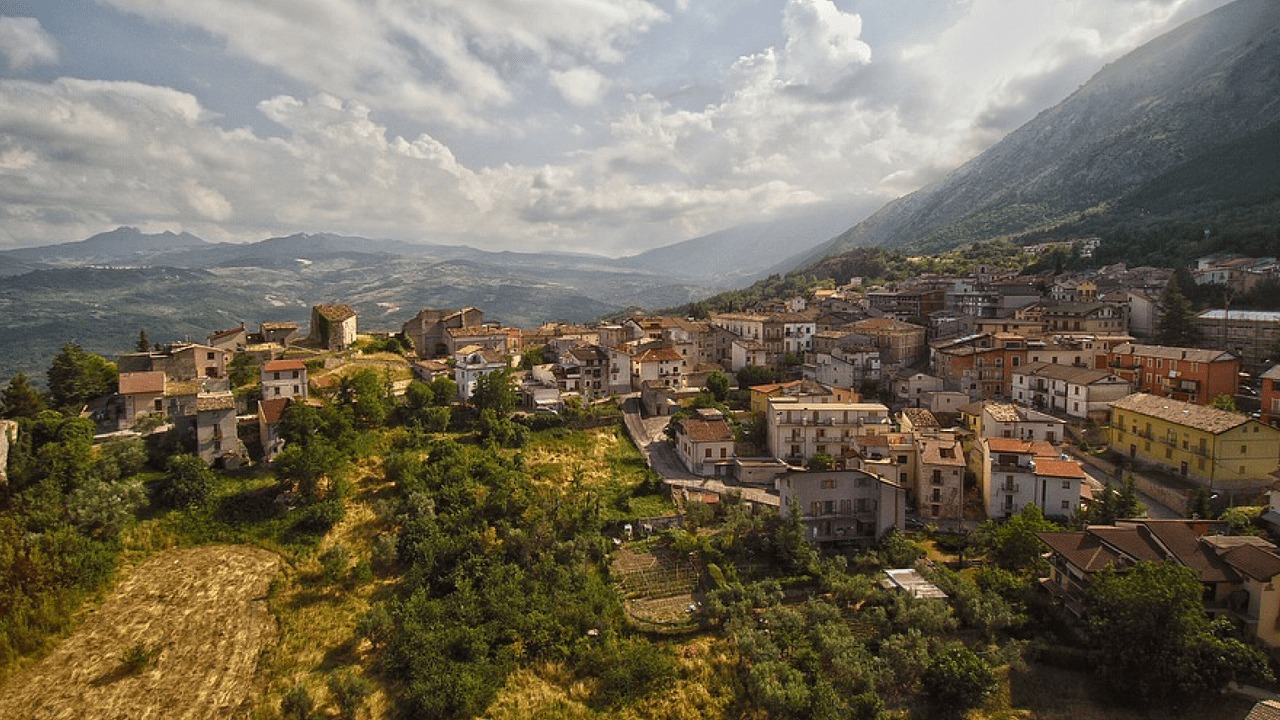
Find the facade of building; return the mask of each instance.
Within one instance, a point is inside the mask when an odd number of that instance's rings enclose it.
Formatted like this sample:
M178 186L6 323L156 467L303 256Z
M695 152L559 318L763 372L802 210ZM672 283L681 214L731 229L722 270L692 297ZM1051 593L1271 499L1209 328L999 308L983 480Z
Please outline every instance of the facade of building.
M1044 363L1030 363L1013 371L1013 400L1037 409L1081 419L1106 420L1110 412L1110 403L1131 393L1129 382L1106 371Z
M734 434L728 423L718 411L700 411L697 417L683 418L676 422L675 443L677 454L689 472L702 477L726 476L732 473L734 454Z
M484 325L484 311L470 307L458 309L423 309L412 319L402 325L402 334L412 342L415 352L420 359L429 359L448 355L449 351L446 341L445 330L449 328L474 327Z
M1111 448L1128 458L1161 467L1206 487L1212 492L1218 490L1254 489L1274 482L1272 475L1280 465L1280 431L1241 414L1142 393L1136 393L1113 403L1109 443Z
M996 437L983 439L980 444L982 452L982 473L981 482L988 516L994 518L1007 518L1017 514L1029 505L1036 505L1046 517L1070 518L1078 512L1081 504L1081 488L1085 481L1085 475L1078 462L1060 459L1057 450L1047 442Z
M1270 365L1267 361L1276 361L1274 350L1280 342L1280 312L1214 309L1202 312L1196 317L1195 326L1199 332L1202 344L1234 353L1239 358L1245 370L1254 373L1260 372Z
M852 448L856 437L890 432L892 426L889 409L881 403L810 403L774 399L769 402L766 417L769 449L772 456L794 465L804 465L817 453L825 453L839 459Z
M510 364L504 354L474 346L460 350L455 360L454 379L458 389L458 399L465 402L471 397L480 378L491 373L500 372L509 368Z
M274 360L262 365L260 372L261 392L262 398L267 400L292 398L297 397L304 400L308 397L307 370L305 363L298 360Z
M1234 395L1237 389L1241 364L1237 356L1227 351L1124 343L1113 348L1105 356L1099 356L1099 369L1107 370L1129 382L1134 391L1202 405L1207 405L1220 395Z
M963 519L964 483L966 460L960 443L951 433L940 433L933 436L920 436L916 442L917 458L917 475L914 490L914 500L920 516L934 522Z
M317 305L312 307L309 340L325 350L342 351L350 348L355 341L357 333L357 317L355 311L348 305Z
M806 537L815 544L842 543L873 543L892 530L904 528L906 502L904 489L895 483L867 472L856 470L819 472L790 471L778 478L777 487L780 497L780 514L785 519L798 509L806 528Z

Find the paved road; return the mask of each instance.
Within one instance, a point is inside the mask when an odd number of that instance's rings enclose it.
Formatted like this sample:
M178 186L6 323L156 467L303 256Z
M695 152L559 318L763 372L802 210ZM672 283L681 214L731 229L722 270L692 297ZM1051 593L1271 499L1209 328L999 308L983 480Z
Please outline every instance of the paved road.
M1160 503L1144 493L1137 491L1138 499L1147 507L1147 517L1154 519L1183 519L1182 515L1176 511ZM1088 482L1096 495L1105 488L1106 475L1098 469L1087 464L1082 464Z
M645 455L651 468L661 476L668 485L710 492L720 496L730 491L739 493L745 501L776 507L780 505L778 496L761 489L727 484L719 480L699 477L689 472L679 458L672 443L666 438L663 431L670 419L664 417L644 418L639 413L639 399L632 398L625 401L623 405L625 428Z

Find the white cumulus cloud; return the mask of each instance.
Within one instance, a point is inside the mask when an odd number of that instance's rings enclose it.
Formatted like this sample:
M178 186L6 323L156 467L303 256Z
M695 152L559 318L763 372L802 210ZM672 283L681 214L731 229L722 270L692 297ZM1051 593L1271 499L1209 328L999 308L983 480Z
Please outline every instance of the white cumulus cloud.
M0 54L4 55L10 68L14 70L24 70L36 65L57 63L59 58L59 50L57 41L46 32L36 18L28 17L8 17L0 16Z

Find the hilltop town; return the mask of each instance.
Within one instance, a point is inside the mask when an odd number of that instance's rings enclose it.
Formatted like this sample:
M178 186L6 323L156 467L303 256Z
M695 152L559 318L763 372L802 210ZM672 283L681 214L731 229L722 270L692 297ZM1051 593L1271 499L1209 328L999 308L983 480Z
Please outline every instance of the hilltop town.
M702 606L740 584L721 575L747 572L735 553L695 551L684 561L669 553L742 511L766 525L775 568L826 586L845 571L820 565L819 558L878 558L883 587L948 603L974 590L901 548L904 536L928 540L938 561L964 569L965 552L1014 571L1028 584L1002 602L1031 603L1062 622L1089 623L1093 579L1148 562L1173 563L1204 587L1204 611L1230 622L1245 644L1273 653L1280 649L1280 598L1269 589L1280 572L1280 550L1265 536L1280 529L1280 494L1272 492L1280 465L1280 313L1216 309L1193 313L1170 269L1112 266L1090 271L1024 276L980 266L964 277L920 276L888 284L826 284L740 312L710 312L705 318L644 314L588 325L550 323L534 328L506 327L475 307L423 309L397 327L366 328L348 304L315 305L308 324L267 319L214 332L202 343L154 343L141 332L136 349L108 361L69 344L50 367L48 403L91 425L99 456L140 441L170 467L151 490L156 503L195 508L205 500L173 494L174 456L190 457L228 477L258 478L296 528L324 536L344 518L346 466L362 456L349 439L350 428L400 427L399 444L471 430L503 458L541 432L625 433L643 461L631 500L620 499L604 528L616 545L611 573L627 596L627 614L639 628L697 629L732 616ZM0 456L39 454L48 422L40 396L21 375L4 391L5 429ZM1202 292L1242 293L1275 275L1274 259L1204 258L1190 274ZM389 482L402 462L385 459L363 482ZM1032 543L1007 561L1001 527ZM23 459L5 491L39 476ZM515 465L543 477L542 449ZM792 541L822 553L800 562ZM575 474L599 461L578 455ZM100 370L110 377L94 386L84 378Z

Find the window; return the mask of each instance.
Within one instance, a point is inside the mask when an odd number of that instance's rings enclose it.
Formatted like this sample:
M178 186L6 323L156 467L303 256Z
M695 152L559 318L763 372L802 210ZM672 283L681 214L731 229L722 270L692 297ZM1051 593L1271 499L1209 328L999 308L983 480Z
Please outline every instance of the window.
M1070 502L1067 500L1062 500L1061 503L1061 509L1064 510L1069 510L1070 508Z
M722 447L720 450L720 458L722 459L726 459L727 457L727 448Z
M1062 480L1062 490L1071 490L1071 480Z
M704 452L704 457L709 460L712 456L712 449L710 448L706 448Z
M907 455L897 455L897 463L901 465L907 463Z
M207 353L207 360L211 361L215 360L215 352L211 351Z
M836 489L837 485L837 481L833 478L827 478L821 480L821 489Z
M1243 455L1247 454L1247 445L1241 445L1240 453Z

